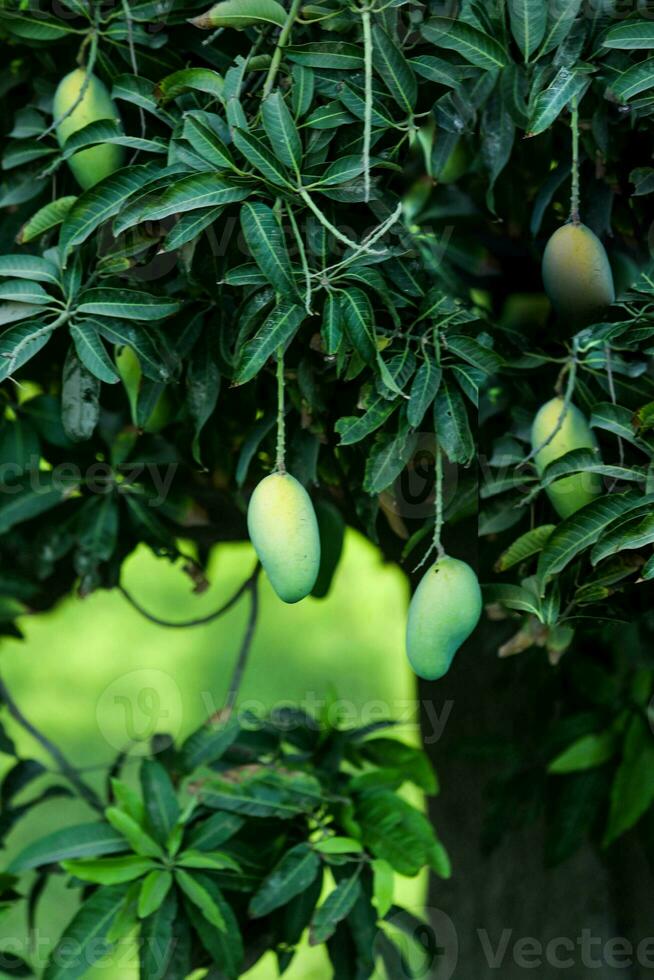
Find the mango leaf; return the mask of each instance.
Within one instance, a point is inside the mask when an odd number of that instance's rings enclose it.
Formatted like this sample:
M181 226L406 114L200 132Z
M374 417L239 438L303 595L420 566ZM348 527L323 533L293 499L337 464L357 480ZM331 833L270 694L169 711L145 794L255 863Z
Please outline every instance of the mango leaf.
M629 467L616 465L604 464L599 454L599 450L588 449L570 451L552 462L546 468L541 477L541 486L546 487L562 477L577 472L587 472L602 475L617 480L632 482L644 483L645 477L644 470L640 467Z
M91 123L69 136L64 145L62 152L63 159L67 160L76 152L85 147L106 143L124 146L136 150L158 154L165 154L167 148L164 142L138 137L126 136L119 125L112 120L103 119Z
M194 928L197 932L203 945L215 962L220 964L220 971L227 980L236 980L240 976L245 953L243 940L237 919L230 905L223 895L211 876L199 874L197 879L218 909L226 925L225 931L213 929L203 918L193 917Z
M540 552L555 529L557 525L542 525L522 535L504 551L496 563L495 570L499 572L505 571Z
M530 57L543 40L547 26L549 5L538 0L511 0L509 5L510 21L512 33L526 61L529 62Z
M634 492L630 491L625 493L606 495L588 504L560 524L548 539L540 556L538 567L538 577L542 585L550 578L561 571L582 552L593 546L612 521L642 504L643 498Z
M567 38L576 19L581 7L582 0L551 0L547 5L549 15L546 34L540 54L544 55L556 48Z
M329 291L326 297L321 328L321 334L325 348L327 354L332 355L337 353L341 345L343 337L343 324L342 309L336 292Z
M373 895L372 902L377 911L379 919L384 919L390 910L393 904L395 875L392 866L386 861L382 859L374 859L371 865L373 873Z
M263 882L261 886L250 901L249 914L254 918L263 917L281 906L286 904L295 896L306 890L318 874L320 863L318 856L308 844L299 844L289 850Z
M608 431L633 444L638 443L632 424L633 412L622 406L609 403L599 403L594 406L590 421L591 428L598 428Z
M120 379L113 363L92 320L80 320L70 324L70 333L74 343L77 355L84 366L90 373L100 380L110 384L118 383Z
M43 980L77 980L85 974L93 964L104 957L111 948L107 935L123 903L127 890L126 884L100 888L83 904L61 937L50 957L43 974Z
M115 885L133 881L142 877L156 866L153 861L132 855L117 857L109 857L93 859L68 859L61 862L62 866L67 873L81 880L103 885Z
M233 133L234 144L248 161L253 164L263 177L274 185L289 188L293 186L289 180L288 175L283 166L278 163L272 150L264 141L242 129L237 127Z
M181 307L180 301L165 297L161 297L137 290L111 287L99 287L85 290L79 297L77 311L81 313L92 314L129 320L149 321L163 319L177 312Z
M199 113L188 112L184 119L183 135L191 144L195 152L199 153L209 163L218 169L235 169L235 165L230 152L228 148L216 132L207 123Z
M583 736L558 755L548 766L548 772L555 774L563 774L582 771L602 765L614 757L618 748L616 736L611 732L606 732L599 734L592 734Z
M52 336L53 330L52 326L31 320L28 322L15 325L0 335L0 380L3 380L11 375L40 351Z
M654 58L650 58L632 66L611 81L610 90L619 101L625 103L637 95L654 87Z
M155 87L154 95L157 100L164 104L189 91L198 91L213 96L218 99L222 99L224 84L223 79L219 73L211 69L205 68L186 68L164 77Z
M634 522L621 523L614 529L609 528L591 551L591 562L595 565L604 559L619 552L641 548L654 542L654 515L649 514Z
M610 812L603 846L608 846L618 837L633 827L654 802L654 781L651 777L652 769L654 765L654 742L651 731L642 718L636 716L631 719L624 741L623 756L612 786Z
M243 384L255 377L269 358L276 354L279 349L284 349L297 332L306 316L306 312L303 307L287 301L282 301L271 312L257 333L244 347L241 354L235 380L239 384Z
M194 350L187 368L186 385L187 392L186 399L189 410L194 423L194 436L192 446L193 457L201 466L200 445L200 436L203 429L216 407L220 386L220 373L206 342L201 342L199 346Z
M176 883L193 905L199 908L206 920L220 932L226 932L227 926L223 915L219 906L206 886L203 879L199 876L192 875L178 867L175 871L175 879Z
M457 389L450 383L443 380L434 401L434 420L437 436L444 451L451 462L467 464L473 457L475 450L475 446L463 398Z
M376 357L377 351L374 334L374 316L371 304L367 294L361 289L355 287L347 290L338 292L342 318L350 341L355 350L364 361L371 363Z
M602 46L609 48L627 50L649 49L654 48L654 25L650 19L634 19L614 26L608 30L602 40Z
M573 99L579 100L589 84L589 78L587 74L567 67L562 67L548 87L539 94L535 102L528 127L528 136L535 136L547 130L555 121L566 106L570 105Z
M297 127L280 91L277 90L262 101L261 108L263 125L269 142L275 149L277 157L294 172L299 172L302 161L302 145Z
M140 969L143 980L172 980L186 976L190 967L190 956L186 955L188 970L184 961L184 954L189 952L190 938L186 917L178 913L177 893L171 888L160 907L142 920L139 942ZM181 955L182 962L178 965L176 961Z
M0 255L0 277L7 277L13 279L26 279L35 282L42 282L57 286L61 285L57 266L47 259L36 255L21 254Z
M143 857L161 858L163 852L160 846L139 824L135 818L116 806L110 806L104 814L113 828L123 835L134 852Z
M283 6L275 0L225 0L211 7L209 11L191 21L196 27L203 29L230 28L243 29L254 26L274 25L282 28L286 22L287 14Z
M509 609L525 612L535 615L538 619L542 619L541 605L537 597L529 590L521 586L494 583L482 586L484 604L492 604L497 603Z
M137 913L139 918L146 918L156 912L163 904L173 884L172 872L159 869L154 869L146 876L142 883L138 900Z
M319 945L327 941L333 934L338 924L348 916L361 894L360 872L356 871L350 878L344 878L315 911L310 926L310 945Z
M261 202L245 203L241 211L241 223L247 244L257 265L277 292L284 296L293 296L297 294L293 273L281 226L273 210Z
M8 869L13 872L20 872L68 859L99 856L123 852L129 847L123 836L106 823L90 823L69 827L52 833L28 845L11 862Z
M389 400L382 395L378 395L369 402L363 415L359 416L347 416L338 420L335 425L335 430L341 436L340 445L353 445L365 438L384 424L397 408L397 403Z
M4 534L9 530L19 524L32 519L60 504L66 497L66 489L60 482L56 482L50 473L39 473L37 486L33 487L28 484L24 486L18 484L12 486L10 494L6 489L2 496L7 500L0 505L0 534Z
M235 814L223 812L218 812L193 826L185 839L189 847L195 850L201 850L212 851L235 835L242 827L244 823L243 819Z
M323 69L349 71L363 70L364 64L364 53L362 47L343 41L319 41L300 45L288 45L285 50L285 55L291 62L316 69Z
M38 210L22 227L17 237L18 244L26 244L45 232L62 223L77 199L75 196L67 196L50 203Z
M412 456L416 442L416 436L401 431L398 435L386 434L379 436L367 460L363 489L371 495L377 495L394 483Z
M156 760L147 759L142 762L140 773L140 779L143 798L146 810L148 823L152 830L156 839L162 844L166 842L180 815L180 811L174 787L167 771L161 763Z
M241 729L236 719L231 718L221 723L211 721L199 728L187 738L182 747L181 761L184 771L189 772L202 765L208 765L219 760L239 736Z
M249 188L232 184L223 176L213 173L198 173L174 181L157 201L144 207L138 218L139 221L157 221L176 214L180 214L201 208L221 206L241 201L248 197L250 192Z
M407 417L411 426L418 428L421 424L427 411L433 402L439 389L442 378L442 371L431 357L426 357L423 363L416 373L410 392L410 398L407 408Z
M438 47L454 50L471 63L487 70L494 70L504 68L507 62L507 56L502 46L488 34L466 22L444 17L435 17L426 21L422 27L423 36Z
M373 64L395 101L410 117L413 113L417 98L417 82L412 68L401 50L387 32L376 23L372 30L373 38Z
M102 224L117 214L129 196L137 191L160 172L161 168L157 162L143 165L127 167L106 178L96 185L83 193L75 200L65 214L59 240L62 255L66 256L74 247L83 243ZM25 240L25 227L22 233L22 240Z

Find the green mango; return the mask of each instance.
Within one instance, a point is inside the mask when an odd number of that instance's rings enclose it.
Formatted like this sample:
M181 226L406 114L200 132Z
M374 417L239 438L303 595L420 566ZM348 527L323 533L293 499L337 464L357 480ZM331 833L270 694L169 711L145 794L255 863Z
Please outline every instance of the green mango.
M316 583L320 567L320 538L316 514L309 496L302 484L288 473L273 473L261 481L255 489L250 500L247 518L250 539L275 592L286 603L295 603L309 595Z
M545 290L552 304L560 316L571 320L573 324L588 323L600 317L615 300L615 291L613 275L607 254L599 238L586 225L569 223L559 228L550 238L543 255L542 272Z
M93 122L104 119L118 119L118 111L106 87L100 79L92 74L82 99L73 111L56 126L56 135L61 148L70 136ZM123 147L112 144L101 144L75 153L67 162L79 185L85 190L91 187L120 168L124 157ZM77 69L64 76L57 89L54 97L53 112L55 120L62 117L78 98L85 78L85 70Z
M576 449L597 448L597 441L583 414L575 405L571 404L560 429L548 444L538 451L534 457L539 476L543 473L549 463ZM566 518L595 499L602 491L602 483L598 474L578 473L556 481L545 489L559 517ZM555 429L563 409L564 402L562 398L557 397L544 404L535 417L532 427L532 451L541 446Z
M481 589L476 575L468 563L446 556L437 560L423 577L416 590L410 603L407 627L407 653L412 668L417 675L426 680L437 680L446 674L458 649L472 633L479 621L482 609Z
M137 425L137 414L139 394L142 378L142 370L138 357L131 347L126 345L115 349L115 361L118 373L126 390L130 406L130 412L133 424ZM142 427L144 431L151 434L159 432L171 419L173 412L172 400L168 391L164 389L155 404L146 422Z

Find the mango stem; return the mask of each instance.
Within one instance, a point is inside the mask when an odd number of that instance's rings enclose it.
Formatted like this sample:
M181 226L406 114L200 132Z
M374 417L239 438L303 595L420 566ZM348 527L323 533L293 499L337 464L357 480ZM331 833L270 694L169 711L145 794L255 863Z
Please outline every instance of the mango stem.
M285 453L285 392L284 369L284 353L282 348L280 347L277 354L277 436L276 469L279 473L286 474Z
M579 110L576 96L572 102L572 110L571 126L572 134L572 181L571 200L570 221L576 225L580 225L580 185L579 162Z

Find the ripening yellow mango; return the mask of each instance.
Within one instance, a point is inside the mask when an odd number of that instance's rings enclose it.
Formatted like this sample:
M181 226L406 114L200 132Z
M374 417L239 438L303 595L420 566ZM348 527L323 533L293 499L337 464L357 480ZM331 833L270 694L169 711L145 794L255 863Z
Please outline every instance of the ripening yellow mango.
M56 133L59 144L62 148L70 136L93 122L104 119L118 119L118 111L106 87L100 79L92 74L80 103L56 126ZM124 155L122 146L107 143L93 146L76 153L66 161L79 184L85 191L121 167ZM77 68L62 79L54 95L53 112L55 120L61 118L77 100L84 83L85 71Z
M317 520L311 499L301 483L288 473L273 473L261 481L255 489L250 500L247 519L250 538L263 567L277 595L286 603L295 603L309 595L316 583L320 566L320 540Z
M482 609L482 596L477 576L471 567L463 561L446 556L436 561L423 577L414 594L410 604L407 627L407 651L410 664L416 674L425 680L437 680L447 673L457 651L474 630L480 618Z
M586 448L597 449L597 441L583 413L573 404L569 405L561 427L547 445L543 445L556 428L564 406L564 399L557 397L544 404L537 414L532 425L532 451L542 447L534 457L539 476L543 473L548 464L574 450ZM582 472L561 478L545 489L558 515L565 519L593 500L602 492L602 482L597 474Z
M600 317L615 298L613 275L607 254L599 238L586 225L570 223L558 229L549 240L543 256L542 272L546 293L557 312L576 326Z

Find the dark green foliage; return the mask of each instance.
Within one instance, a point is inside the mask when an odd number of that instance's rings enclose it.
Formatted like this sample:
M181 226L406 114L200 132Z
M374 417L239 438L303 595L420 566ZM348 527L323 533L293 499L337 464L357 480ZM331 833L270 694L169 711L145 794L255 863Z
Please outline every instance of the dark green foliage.
M225 977L235 978L269 949L275 950L281 964L288 965L306 928L313 943L323 943L345 930L353 942L366 920L371 950L388 909L375 911L371 883L378 869L374 859L383 855L391 881L394 873L417 874L426 862L426 849L441 846L432 827L418 810L387 789L386 771L372 760L382 754L407 771L394 770L393 790L410 783L433 791L437 783L429 762L420 751L391 738L370 738L365 730L323 730L314 719L298 715L293 726L245 716L222 756L182 781L186 752L169 753L170 773L156 757L144 759L140 770L142 797L116 778L112 782L113 801L105 809L106 820L51 834L28 845L11 865L17 873L38 867L46 877L65 869L74 884L90 883L95 888L83 900L44 973L48 978L80 976L83 963L102 956L112 944L138 928L142 978L179 976L210 963ZM248 745L255 724L267 743L264 752L242 767L235 761ZM330 873L336 880L319 906L322 888ZM18 787L18 775L2 784L6 796ZM18 879L6 876L8 900L21 900L10 888ZM32 765L19 782L44 776ZM413 855L409 863L399 844L399 832ZM373 964L367 957L360 976L371 976ZM313 745L314 750L297 755L300 742Z

